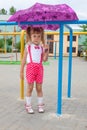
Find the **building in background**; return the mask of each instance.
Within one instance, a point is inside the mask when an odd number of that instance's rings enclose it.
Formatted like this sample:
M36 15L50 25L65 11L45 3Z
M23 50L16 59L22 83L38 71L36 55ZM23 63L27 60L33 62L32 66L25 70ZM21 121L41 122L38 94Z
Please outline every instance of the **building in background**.
M49 44L49 48L50 56L53 56L55 52L55 48L56 50L56 56L59 56L59 33L58 32L60 31L53 32L47 31L49 32L46 32L47 43ZM69 34L65 34L63 37L63 56L68 56L69 54L69 49L70 39L70 35ZM75 35L73 35L73 39L72 54L73 56L77 56L78 54L78 43L79 35L77 34ZM65 31L63 32L65 32L69 31L65 28Z

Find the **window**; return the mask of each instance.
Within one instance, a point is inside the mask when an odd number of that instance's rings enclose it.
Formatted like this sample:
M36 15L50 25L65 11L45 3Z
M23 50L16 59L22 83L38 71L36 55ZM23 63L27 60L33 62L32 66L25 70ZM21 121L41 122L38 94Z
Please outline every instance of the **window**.
M53 45L54 35L47 35L47 44L49 44L49 53L53 53ZM51 40L53 41L50 41Z
M54 36L52 35L47 35L47 40L53 40L54 38Z
M75 53L76 51L76 47L72 47L72 52ZM71 47L67 47L67 52L69 52L69 48Z
M70 36L67 36L67 41L70 41ZM76 41L76 36L73 36L73 41Z

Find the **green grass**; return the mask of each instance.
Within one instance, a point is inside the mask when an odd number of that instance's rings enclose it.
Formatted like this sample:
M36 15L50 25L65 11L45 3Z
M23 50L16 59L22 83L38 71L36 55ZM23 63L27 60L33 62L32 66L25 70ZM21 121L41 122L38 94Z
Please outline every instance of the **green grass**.
M16 65L20 65L20 61L0 61L0 64L9 65L13 65L11 64Z
M50 65L50 62L48 61L44 62L43 61L43 65Z
M22 63L19 61L0 61L0 64L5 65L20 65ZM43 65L49 65L50 64L48 60L47 62L43 62Z

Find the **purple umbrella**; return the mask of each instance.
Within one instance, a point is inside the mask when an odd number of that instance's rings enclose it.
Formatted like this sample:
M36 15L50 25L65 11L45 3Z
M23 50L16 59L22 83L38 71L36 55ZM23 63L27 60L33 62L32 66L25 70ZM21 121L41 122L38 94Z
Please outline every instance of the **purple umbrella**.
M78 18L75 12L72 8L65 4L54 5L50 5L37 3L31 7L27 9L17 11L15 14L10 17L8 21L14 21L19 22L17 23L28 21L26 22L35 21L58 21L73 20L78 20ZM55 30L59 28L59 26L57 25L50 25L44 24L46 25L33 25L36 26L41 26L45 29ZM22 29L27 29L25 28L29 25L21 25L19 23L19 26L21 26Z

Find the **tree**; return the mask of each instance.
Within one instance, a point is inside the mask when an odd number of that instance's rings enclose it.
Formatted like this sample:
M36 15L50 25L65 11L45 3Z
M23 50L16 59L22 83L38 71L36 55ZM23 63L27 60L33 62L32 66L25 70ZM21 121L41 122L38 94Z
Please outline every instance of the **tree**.
M0 14L5 15L7 14L7 12L3 7L0 11Z
M84 25L80 25L80 29L81 27L83 32L87 32L87 24L82 24Z
M82 32L87 32L87 24L82 24L84 25L80 25L80 28L82 28ZM84 50L87 50L87 35L85 35L86 37L84 41L84 42L81 43L84 45Z
M16 10L13 5L9 10L9 14L12 15L16 12Z

